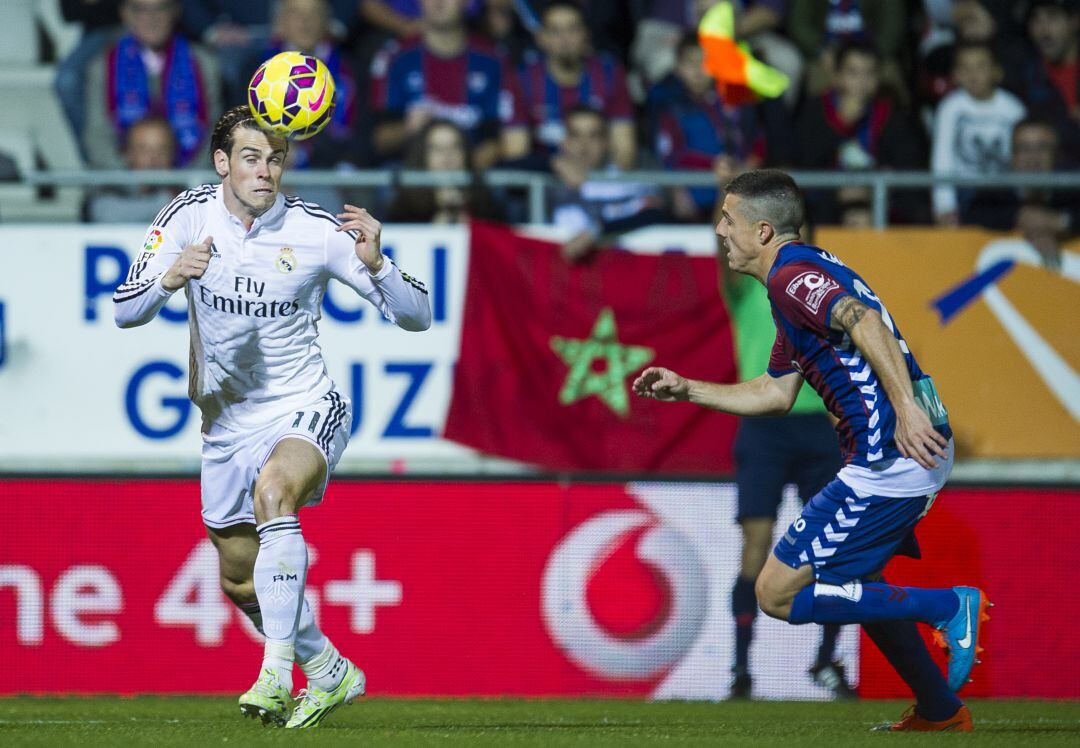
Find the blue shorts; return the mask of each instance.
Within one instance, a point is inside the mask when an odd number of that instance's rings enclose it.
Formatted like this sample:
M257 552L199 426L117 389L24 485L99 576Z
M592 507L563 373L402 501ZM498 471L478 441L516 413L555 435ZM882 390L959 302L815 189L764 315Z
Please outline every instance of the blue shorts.
M834 584L864 579L880 572L894 555L903 555L919 558L920 554L913 530L918 521L929 511L936 495L912 498L883 497L857 492L837 478L813 497L774 548L773 553L780 561L795 569L812 563L817 581Z
M785 485L794 484L802 501L807 502L833 480L843 464L836 433L829 418L822 412L775 417L742 419L735 439L734 452L736 466L735 479L738 491L738 508L737 521L750 518L769 518L775 521Z

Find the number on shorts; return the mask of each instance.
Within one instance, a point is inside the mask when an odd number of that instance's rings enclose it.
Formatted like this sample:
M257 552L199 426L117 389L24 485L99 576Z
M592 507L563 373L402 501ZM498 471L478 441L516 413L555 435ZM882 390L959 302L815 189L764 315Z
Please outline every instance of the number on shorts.
M313 434L321 418L321 413L318 411L314 411L312 415L311 421L307 429ZM296 417L292 425L292 428L298 428L306 413L302 411L301 412L297 412Z

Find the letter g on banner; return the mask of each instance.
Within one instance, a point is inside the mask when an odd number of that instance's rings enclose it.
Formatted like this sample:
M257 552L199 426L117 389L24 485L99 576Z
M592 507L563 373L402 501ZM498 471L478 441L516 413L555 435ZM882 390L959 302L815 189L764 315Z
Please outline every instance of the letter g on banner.
M173 363L166 361L152 361L143 365L132 375L125 392L125 409L130 423L141 436L151 439L168 439L179 433L185 427L192 404L186 396L160 397L159 407L164 411L171 410L175 412L175 419L166 426L157 427L148 422L143 416L139 408L139 395L145 381L152 376L163 376L172 381L182 381L186 379L185 372Z
M543 617L549 634L574 663L596 675L610 679L646 679L661 675L681 660L701 633L708 609L708 577L704 563L691 542L674 528L660 524L652 514L637 510L606 511L585 521L562 540L551 555L542 582Z

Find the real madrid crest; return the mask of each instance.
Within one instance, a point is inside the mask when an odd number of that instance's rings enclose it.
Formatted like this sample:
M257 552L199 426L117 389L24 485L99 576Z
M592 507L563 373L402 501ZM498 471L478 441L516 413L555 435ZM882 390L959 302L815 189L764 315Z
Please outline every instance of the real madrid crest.
M296 267L296 260L294 256L293 249L289 247L283 247L280 251L279 256L276 261L277 269L282 273L287 274L292 272Z

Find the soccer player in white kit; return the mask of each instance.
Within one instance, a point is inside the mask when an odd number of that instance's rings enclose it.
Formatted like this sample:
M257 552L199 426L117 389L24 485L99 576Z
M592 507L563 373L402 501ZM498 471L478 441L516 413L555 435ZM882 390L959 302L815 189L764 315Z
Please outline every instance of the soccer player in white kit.
M173 293L184 288L188 301L190 336L189 395L202 412L202 518L219 555L222 588L267 637L258 681L239 699L242 712L270 724L315 728L333 708L364 694L364 673L342 655L318 628L304 596L308 555L298 516L299 508L320 503L329 475L348 443L352 405L329 378L317 339L321 300L331 277L351 287L403 330L422 331L430 326L431 314L425 286L402 272L380 252L381 225L365 210L348 205L336 217L316 206L278 193L288 141L259 128L245 105L228 110L216 124L209 149L221 183L184 191L158 214L127 277L114 294L116 323L123 328L149 323ZM290 714L293 662L297 662L308 679Z

